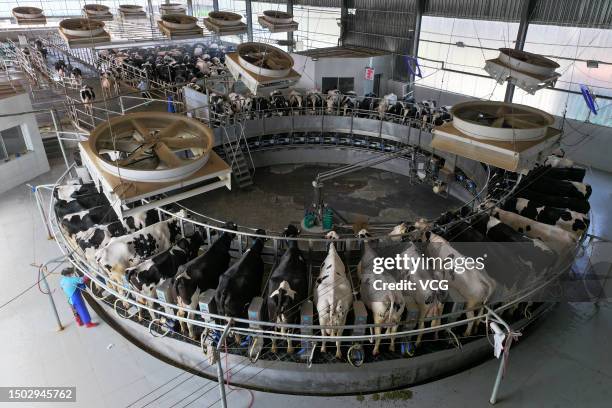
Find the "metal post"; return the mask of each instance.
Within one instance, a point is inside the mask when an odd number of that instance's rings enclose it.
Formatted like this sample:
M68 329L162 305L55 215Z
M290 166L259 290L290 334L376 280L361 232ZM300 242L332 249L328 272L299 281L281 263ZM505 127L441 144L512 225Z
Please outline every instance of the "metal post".
M221 399L222 407L227 408L227 402L225 389L223 369L220 356L220 349L226 338L229 333L229 330L232 322L231 319L225 327L223 332L219 340L215 349L215 358L217 362L217 372L219 388Z
M213 0L213 10L215 11L219 11L219 4L218 0Z
M294 38L293 33L294 32L291 31L287 32L288 49L289 53L294 51ZM293 0L287 0L287 13L293 16Z
M412 85L411 84L411 89L414 93L414 86L415 76L418 54L420 37L422 18L425 5L425 0L417 0L415 17L414 29L412 39L412 46L411 53L414 60L410 62L413 66L412 67L412 72L410 75L409 81ZM400 55L399 58L403 58Z
M251 42L253 41L253 31L252 10L252 5L251 0L245 0L246 11L247 29L247 33L248 41Z
M523 5L520 22L515 45L515 50L523 50L526 38L529 25L529 19L534 7L536 2L533 0L524 0ZM514 94L515 86L508 81L504 98L504 102L512 103L513 98Z
M49 240L53 239L53 236L49 227L47 220L46 215L44 211L37 187L29 184L26 184L31 190L35 197L36 202L38 210L47 231Z
M58 124L57 120L55 116L55 110L50 108L50 112L56 133L56 135L65 164L67 169L69 169L70 165L68 160L66 154L63 144L62 138L60 137L60 133L58 128Z
M152 0L147 0L147 6L150 22L151 22L151 26L154 27L154 11L153 7Z
M44 290L45 290L50 302L52 310L53 310L56 321L58 327L58 331L62 331L64 328L62 324L55 304L45 273L46 267L45 270L41 270L40 273L41 279L39 281L43 283Z
M193 16L193 0L187 0L187 15L192 16Z
M341 0L341 8L340 29L339 46L344 45L346 37L348 30L347 31L348 17L348 0Z

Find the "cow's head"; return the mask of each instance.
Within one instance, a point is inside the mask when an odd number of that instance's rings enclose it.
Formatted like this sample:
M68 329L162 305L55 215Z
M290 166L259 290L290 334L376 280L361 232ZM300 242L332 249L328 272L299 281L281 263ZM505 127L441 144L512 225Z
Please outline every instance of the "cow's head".
M269 296L272 301L274 306L269 309L269 319L278 323L287 323L291 321L290 316L294 316L298 309L293 307L296 293L290 286L288 282L284 280Z
M182 307L191 304L191 300L194 294L198 288L197 283L185 270L182 273L179 268L179 272L174 280L173 287L177 297L177 304Z

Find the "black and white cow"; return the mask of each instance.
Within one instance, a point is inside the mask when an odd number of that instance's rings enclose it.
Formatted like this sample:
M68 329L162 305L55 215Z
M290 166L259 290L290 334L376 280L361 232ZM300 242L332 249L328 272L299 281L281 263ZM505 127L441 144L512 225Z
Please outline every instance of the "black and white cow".
M219 277L219 284L217 288L216 301L217 306L220 313L230 316L246 316L247 307L251 300L260 293L260 285L263 274L263 261L261 256L264 245L265 238L258 237L253 240L251 247L245 252L241 258ZM265 230L259 229L254 232L259 235L265 235Z
M558 226L565 230L573 233L577 236L581 235L588 228L590 221L587 215L570 210L547 206L541 203L523 198L518 197L506 200L502 207L505 210L510 211L545 224Z
M346 274L346 269L336 249L333 240L328 245L328 253L324 261L315 284L314 293L314 301L317 311L318 318L320 326L328 326L328 328L321 329L321 336L341 336L344 330L341 326L345 325L348 313L353 300L351 285ZM342 358L341 345L341 340L336 340L336 358ZM334 230L325 235L327 239L336 240L340 238ZM321 352L326 353L326 341L322 340ZM336 329L332 326L338 326Z
M74 239L83 252L87 260L93 262L98 251L99 250L107 245L113 237L119 237L127 234L127 230L121 221L117 221L104 225L97 225L92 227L87 230L76 233Z
M491 215L513 228L514 230L524 234L530 238L539 239L542 241L559 256L565 256L571 248L575 246L577 238L574 234L556 226L541 223L522 216L515 213L506 211L498 208L494 208Z
M378 107L379 102L376 94L372 93L367 93L364 97L359 104L359 108L362 112L359 116L365 117L369 117L372 111L376 111Z
M302 110L304 103L302 95L297 91L295 90L291 90L289 94L289 97L288 104L291 109L292 114L294 115L298 115L302 113Z
M340 103L341 107L341 114L345 116L350 115L358 106L357 95L355 91L349 91L344 95L343 95Z
M528 179L518 187L524 186L528 186L529 189L546 194L555 195L565 197L570 197L588 199L592 192L592 188L590 185L578 182L562 180L558 180L554 178L545 176L541 176L533 179Z
M341 92L337 89L328 90L325 101L326 107L326 112L329 114L333 113L339 108L342 97Z
M357 271L360 282L360 290L361 298L366 306L372 313L373 321L377 326L370 329L373 334L380 336L383 330L380 325L389 324L394 324L386 329L386 334L392 334L396 332L406 305L405 299L399 291L386 289L376 290L374 282L380 280L382 284L391 285L396 285L396 278L391 273L376 274L374 271L374 261L379 255L372 247L370 243L366 238L370 236L367 230L363 229L358 232L358 237L364 239L362 256L357 267ZM376 337L374 343L373 356L377 356L380 352L381 337ZM390 340L389 351L395 351L395 337Z
M218 286L219 278L228 268L231 258L230 254L231 244L236 234L227 231L222 233L218 239L213 243L205 253L179 267L173 286L177 297L177 303L180 307L197 310L199 294L209 289L214 289ZM195 339L195 333L191 324L187 324L187 328L191 337ZM237 230L236 224L231 223L226 223L225 228L229 230ZM181 321L181 329L185 331L185 323ZM179 315L185 315L182 311ZM193 317L192 313L188 317Z
M172 248L148 259L136 266L126 270L126 278L133 288L144 295L154 298L156 297L155 289L166 280L174 278L180 266L186 263L197 256L199 248L203 245L202 235L196 231L191 237L185 238L180 238ZM140 302L148 305L150 309L153 309L155 303L138 298ZM154 321L156 317L154 312L150 311L149 312Z
M95 102L96 96L92 87L84 83L80 90L80 97L83 104L87 113L91 115L93 114L93 103Z
M95 193L93 194L79 195L74 197L70 197L65 200L57 199L54 205L54 209L58 218L61 218L69 214L87 210L99 206L110 205L105 195L100 193Z
M228 316L246 318L249 305L254 297L260 296L264 270L264 263L261 256L265 239L258 236L253 242L250 248L243 254L241 258L219 277L219 282L215 296L215 303L217 308L218 314ZM259 229L254 232L259 235L266 235L264 230Z
M270 108L276 110L275 114L278 116L287 116L287 109L289 105L286 99L282 94L282 92L278 90L275 90L270 93Z
M275 268L272 272L268 282L266 301L268 314L268 319L273 322L280 323L298 324L300 315L300 306L308 295L308 274L307 265L296 240L289 240L287 243L288 247ZM296 238L299 234L298 230L294 225L289 225L285 231L283 236ZM288 339L288 344L287 353L293 353L292 339ZM276 353L276 340L272 339L272 352ZM286 331L292 330L290 329L281 328L281 334L284 335Z
M541 203L545 205L559 208L563 208L584 214L588 214L590 210L590 206L589 201L583 198L569 197L563 197L552 194L546 194L528 188L526 189L518 189L516 196Z
M115 237L111 238L107 245L99 250L96 256L96 262L107 272L110 279L121 287L123 283L124 275L127 268L135 266L147 259L171 248L177 240L181 232L178 219L174 217L146 227L136 232L119 237Z
M78 212L66 215L61 219L61 225L71 237L78 232L85 231L94 226L100 224L105 224L119 220L114 210L108 205L102 205Z
M536 178L543 175L547 177L553 178L559 180L564 180L578 182L583 182L584 178L586 174L586 169L577 167L562 167L542 166L538 166L529 172L526 178Z
M145 211L141 211L129 216L124 217L123 220L124 223L128 232L135 232L143 228L154 224L160 221L159 214L156 209L152 209Z
M81 195L93 194L98 192L94 184L90 183L91 184L69 184L57 186L57 187L53 192L54 198L65 201L70 201Z
M510 226L500 221L498 218L492 217L487 214L481 214L472 220L471 226L484 235L491 241L499 243L508 243L517 244L515 247L519 256L524 263L529 264L532 270L537 273L544 272L548 270L554 264L556 257L555 253L539 239L530 238L515 230Z
M315 90L307 91L306 97L306 101L307 111L311 114L317 114L318 110L322 108L324 103L321 93Z

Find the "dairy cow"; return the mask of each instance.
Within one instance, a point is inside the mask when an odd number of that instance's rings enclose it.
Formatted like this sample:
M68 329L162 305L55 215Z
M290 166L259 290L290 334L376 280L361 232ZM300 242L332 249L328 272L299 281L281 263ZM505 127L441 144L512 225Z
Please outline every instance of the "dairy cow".
M546 194L569 197L588 199L592 193L592 189L590 185L574 181L558 180L551 177L542 176L532 179L527 179L525 183L520 183L519 188L527 185L529 189Z
M101 248L96 255L96 261L103 269L107 271L111 280L121 286L123 282L125 270L130 267L135 266L147 259L171 248L176 241L180 233L179 221L175 217L146 227L136 232L119 237L113 237L104 248Z
M514 230L524 234L530 238L539 239L542 241L559 256L566 255L571 248L576 244L576 235L559 227L541 223L511 212L506 211L499 208L493 208L491 215L513 228Z
M308 295L308 274L307 265L296 240L289 240L287 243L288 247L275 268L272 272L268 282L266 297L266 301L269 321L279 323L286 323L299 324L300 306L306 299ZM286 229L283 235L287 237L296 237L300 234L298 230L294 225L289 225ZM288 344L287 353L293 353L292 339L288 339ZM272 339L272 352L276 353L276 340ZM285 331L290 329L281 328L281 334L285 335Z
M562 209L545 205L532 200L528 200L524 198L518 197L509 199L501 206L505 210L510 211L531 219L545 224L557 226L565 230L573 233L577 236L582 234L588 228L590 221L587 215L566 209Z
M391 273L398 282L403 280L415 282L416 286L414 291L403 291L403 295L407 310L418 309L418 323L420 331L425 328L425 317L432 317L442 315L443 306L439 299L441 297L430 287L424 287L417 283L429 280L434 279L433 273L425 268L421 264L416 262L416 259L421 258L422 251L413 243L409 241L403 244L403 248L393 254L399 253L400 258L407 259L408 265L419 265L415 268L389 269L384 273ZM401 223L394 228L389 235L392 241L396 241L399 236L401 241L405 241L410 228L406 223ZM419 333L415 342L415 346L419 346L422 339L423 333ZM431 324L436 324L433 320ZM411 260L415 259L415 263Z
M86 259L90 261L94 261L98 250L105 247L113 237L119 237L127 234L127 230L121 221L117 221L104 225L97 225L92 227L87 230L76 233L74 239L83 252Z
M166 280L174 278L180 266L186 263L197 256L199 249L203 243L202 235L196 231L191 237L185 238L180 238L172 248L148 259L136 266L128 269L125 271L126 279L132 286L136 290L144 295L154 298L156 297L155 289ZM153 309L153 302L139 298L139 302L148 305L150 309ZM153 311L148 311L154 321L156 317Z
M386 333L391 334L395 333L406 305L404 297L398 291L386 289L378 290L375 288L374 281L382 281L381 284L392 284L397 282L391 273L374 274L374 259L379 256L366 238L370 236L367 230L363 229L358 232L358 237L364 239L363 244L363 252L359 263L357 269L360 280L360 290L361 298L368 309L371 310L374 322L377 326L370 329L375 335L379 336L382 332L382 328L377 325L390 324L394 325L387 328ZM376 337L374 341L373 356L380 354L380 349L381 337ZM395 338L391 338L389 351L395 351Z
M65 201L70 201L78 196L82 195L91 194L97 193L97 189L93 183L89 184L70 184L57 186L57 187L53 192L54 198Z
M178 305L184 308L196 310L198 303L198 298L200 294L208 289L213 289L217 288L220 276L228 269L231 258L229 253L235 234L227 231L222 233L218 239L211 245L205 253L179 267L173 285L177 298ZM193 329L193 325L181 322L181 329L184 331L188 330L191 337L195 337L195 333ZM236 224L231 223L226 223L225 228L229 230L237 230ZM184 315L183 311L178 314Z
M264 245L265 238L257 237L254 240L250 248L243 254L241 258L219 277L219 282L215 296L215 303L219 314L234 317L247 317L248 306L254 297L260 296L262 292L261 288L264 270L264 264L261 256ZM264 230L259 229L254 232L259 235L266 235ZM239 335L235 338L239 343Z
M345 267L341 259L336 250L334 243L330 241L327 255L323 263L318 277L316 280L314 291L314 302L316 307L320 326L331 326L320 330L322 336L341 336L344 329L340 328L335 328L332 326L345 326L347 315L353 300L351 290L351 286L346 275ZM341 343L338 339L336 342L336 358L341 358ZM333 231L327 234L326 238L331 239L338 239L338 235ZM326 341L322 340L321 352L326 353Z
M466 270L460 273L456 270L457 263L450 263L444 262L442 268L434 272L438 279L447 280L449 287L455 290L465 300L466 318L473 319L475 315L475 310L484 305L492 298L497 286L496 282L491 278L485 269L480 269L473 265L470 267L466 262L462 262ZM447 259L453 259L464 258L464 256L458 251L445 239L441 236L429 231L423 231L422 240L427 244L425 252L428 257L444 260ZM467 325L464 336L470 336L476 321L470 320ZM482 315L482 308L478 314Z
M565 208L580 213L587 214L590 210L590 205L587 199L572 197L563 197L552 194L545 194L528 188L526 189L519 188L515 195L526 199L535 201L545 205L560 208Z
M118 219L113 209L107 205L102 205L78 212L66 215L61 219L61 225L66 231L71 236L81 231L85 231L94 226L100 224L105 224L119 220Z
M109 204L109 203L105 195L100 193L93 193L95 194L77 195L69 198L65 200L57 199L54 205L54 209L58 218L61 218L69 214L87 210L91 208Z

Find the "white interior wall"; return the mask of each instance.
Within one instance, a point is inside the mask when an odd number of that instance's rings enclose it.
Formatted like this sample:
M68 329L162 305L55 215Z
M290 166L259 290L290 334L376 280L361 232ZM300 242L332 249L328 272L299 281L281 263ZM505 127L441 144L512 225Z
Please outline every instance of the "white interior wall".
M303 76L301 78L295 88L307 90L312 89L321 90L323 77L354 77L354 91L359 95L363 95L372 91L374 81L365 80L364 76L366 67L371 66L375 69L375 74L382 74L381 81L381 94L387 93L387 82L391 77L391 58L388 56L381 56L370 58L321 58L314 60L312 58L297 54L292 54L294 61L294 69Z
M0 162L0 193L4 192L33 178L50 170L36 120L34 114L24 114L20 115L19 113L32 111L32 106L27 94L20 94L8 98L0 99L0 112L3 114L16 114L13 116L5 116L0 119L0 131L17 126L21 126L22 133L29 153L5 162Z

